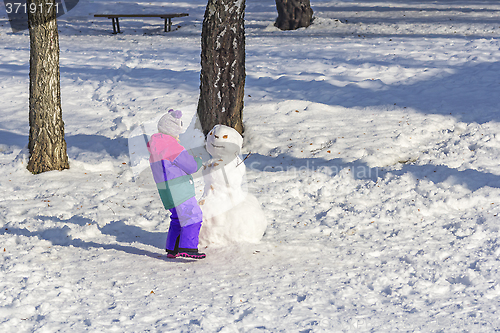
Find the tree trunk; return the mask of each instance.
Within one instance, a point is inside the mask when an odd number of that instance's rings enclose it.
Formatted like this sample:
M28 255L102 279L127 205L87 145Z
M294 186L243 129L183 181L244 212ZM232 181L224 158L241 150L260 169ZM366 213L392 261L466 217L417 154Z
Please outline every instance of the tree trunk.
M294 30L303 27L307 27L311 24L312 20L313 12L310 5L310 0L275 0L278 13L278 17L274 25L281 30Z
M202 34L201 68L200 81L200 95L197 112L205 135L217 124L221 124L235 128L239 133L243 133L242 112L243 108L245 77L245 43L244 18L245 0L208 0L203 23Z
M28 6L33 3L38 10L28 15L30 38L30 75L29 120L30 127L29 146L30 156L27 169L35 174L52 170L61 170L69 168L63 125L60 92L59 51L59 43L55 7L48 5L54 0L28 0Z

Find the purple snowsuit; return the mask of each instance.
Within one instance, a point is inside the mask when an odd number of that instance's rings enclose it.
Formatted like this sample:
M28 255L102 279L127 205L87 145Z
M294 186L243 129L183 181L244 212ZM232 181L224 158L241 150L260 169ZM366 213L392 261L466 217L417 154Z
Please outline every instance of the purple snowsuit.
M164 206L171 211L171 220L167 238L166 247L167 250L177 252L178 250L197 249L202 219L202 212L195 197L194 184L191 174L196 172L202 165L201 159L192 157L177 141L174 137L161 133L156 133L151 138L147 145L150 153L150 164L154 179Z

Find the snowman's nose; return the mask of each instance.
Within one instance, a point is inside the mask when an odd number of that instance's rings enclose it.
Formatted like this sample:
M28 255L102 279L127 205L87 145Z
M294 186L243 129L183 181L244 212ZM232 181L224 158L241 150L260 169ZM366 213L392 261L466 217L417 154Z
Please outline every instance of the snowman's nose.
M217 140L219 137L220 136L214 135L214 136Z

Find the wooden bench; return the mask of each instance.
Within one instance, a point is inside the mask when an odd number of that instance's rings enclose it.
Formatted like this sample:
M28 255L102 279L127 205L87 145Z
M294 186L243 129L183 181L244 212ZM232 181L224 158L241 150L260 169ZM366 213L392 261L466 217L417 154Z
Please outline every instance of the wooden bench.
M165 19L165 26L164 31L167 32L171 31L171 19L177 17L184 17L190 15L186 13L177 13L175 14L95 14L94 17L105 17L112 20L113 30L113 34L121 33L119 23L119 18L126 18L137 17L141 18L156 17Z

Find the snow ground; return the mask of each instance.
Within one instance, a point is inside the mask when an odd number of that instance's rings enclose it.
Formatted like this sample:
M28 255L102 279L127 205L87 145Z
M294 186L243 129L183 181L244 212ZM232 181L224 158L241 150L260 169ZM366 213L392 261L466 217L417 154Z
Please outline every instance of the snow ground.
M261 244L204 249L208 257L204 261L167 260L163 249L169 222L154 188L146 181L134 181L127 142L134 129L172 107L186 111L187 124L194 112L199 90L199 61L201 25L206 1L151 2L84 0L60 20L62 102L71 169L34 176L25 170L28 120L29 37L27 32L12 35L2 6L0 11L0 67L1 109L0 138L1 230L0 331L5 332L173 332L500 332L499 308L500 292L499 276L500 146L500 69L498 1L312 1L316 19L310 28L280 33L272 25L276 15L274 1L248 0L246 15L247 39L245 121L245 153L253 152L246 162L250 190L260 200L270 224ZM173 21L182 27L165 35L161 20L121 20L123 34L111 36L111 22L93 18L93 13L187 11L191 16Z

